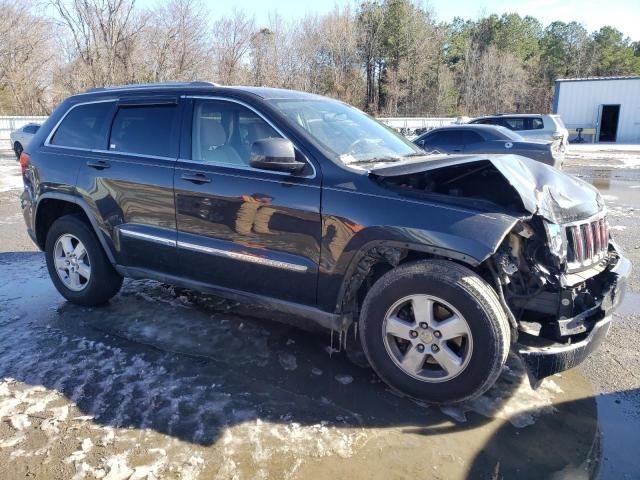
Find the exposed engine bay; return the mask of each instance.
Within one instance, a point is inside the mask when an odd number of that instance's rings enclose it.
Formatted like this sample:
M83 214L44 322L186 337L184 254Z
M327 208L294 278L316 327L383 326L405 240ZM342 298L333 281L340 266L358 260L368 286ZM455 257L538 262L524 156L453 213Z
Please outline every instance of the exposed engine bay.
M604 316L602 306L612 282L607 271L611 263L615 263L616 251L610 249L608 227L600 194L590 185L566 175L559 175L551 168L518 156L500 156L488 158L451 157L425 162L422 166L386 167L371 172L378 181L409 196L427 198L489 212L502 212L520 219L513 230L507 233L492 257L485 260L506 311L510 313L512 326L523 335L553 342L569 343L578 341L586 336L596 322Z

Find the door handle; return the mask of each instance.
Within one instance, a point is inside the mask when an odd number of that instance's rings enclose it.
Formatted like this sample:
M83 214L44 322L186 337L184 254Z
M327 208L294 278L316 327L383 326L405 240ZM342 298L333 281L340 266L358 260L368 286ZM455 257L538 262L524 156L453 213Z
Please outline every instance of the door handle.
M105 169L110 168L110 164L107 162L103 160L100 160L96 161L89 161L85 164L89 167L101 170Z
M181 178L184 180L197 184L211 183L211 179L206 175L205 174L196 172L197 173L188 173L182 174Z

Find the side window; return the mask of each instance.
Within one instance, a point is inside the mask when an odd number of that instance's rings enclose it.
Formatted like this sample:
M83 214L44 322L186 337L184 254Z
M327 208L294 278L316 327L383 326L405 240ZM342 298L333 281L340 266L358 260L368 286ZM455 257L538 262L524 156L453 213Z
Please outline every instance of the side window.
M177 108L175 104L160 105L128 106L120 106L113 120L109 141L109 150L118 152L149 155L173 158L177 156L174 148L176 135L174 129Z
M461 140L461 144L468 145L477 143L481 143L484 141L483 137L476 132L466 130L461 132L460 131Z
M61 146L77 148L94 149L103 148L102 142L104 138L105 133L112 109L112 103L105 102L103 103L96 103L77 106L68 112L50 140L50 144Z
M533 119L532 117L532 122L531 129L544 129L544 123L542 119L543 118L534 117Z
M443 141L444 135L443 137L443 132L438 132L429 135L424 138L424 141L425 145L432 145L443 144L442 139Z
M461 143L460 132L453 130L448 131L442 131L437 134L437 140L432 141L431 143L437 145L456 145Z
M39 128L39 126L35 125L28 125L23 128L24 133L35 134Z
M194 106L194 110L192 130L192 159L203 162L235 165L244 167L249 166L251 147L255 141L267 138L281 137L272 127L259 116L252 111L241 105L224 101L197 101Z
M526 124L525 118L519 117L507 117L503 119L507 127L514 131L525 130L527 129Z

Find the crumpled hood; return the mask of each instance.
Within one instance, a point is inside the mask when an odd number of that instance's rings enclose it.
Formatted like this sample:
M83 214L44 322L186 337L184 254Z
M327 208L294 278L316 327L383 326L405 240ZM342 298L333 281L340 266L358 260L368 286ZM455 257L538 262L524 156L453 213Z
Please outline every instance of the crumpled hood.
M368 174L380 177L390 177L430 171L466 164L489 162L502 174L519 195L527 212L531 214L537 214L551 222L560 224L584 219L597 214L604 209L604 202L599 192L592 185L549 166L519 155L481 155L467 156L439 155L430 157L425 157L425 161L410 161L382 166L370 169Z

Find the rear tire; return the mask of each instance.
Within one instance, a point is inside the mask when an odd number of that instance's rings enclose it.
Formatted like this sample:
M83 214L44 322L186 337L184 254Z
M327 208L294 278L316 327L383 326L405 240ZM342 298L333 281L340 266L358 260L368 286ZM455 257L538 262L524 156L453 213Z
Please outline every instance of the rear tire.
M494 290L479 276L469 269L450 261L432 260L404 264L386 273L371 287L364 300L360 318L360 335L365 355L380 378L393 388L407 395L437 404L461 402L479 396L493 385L501 372L509 351L510 335L508 320Z
M14 152L18 161L20 158L20 156L23 151L23 147L22 146L19 142L15 142L14 145Z
M47 267L51 278L55 286L62 296L73 303L85 306L97 306L105 303L119 291L123 281L123 277L117 273L109 261L93 230L77 216L67 215L56 220L51 226L47 234L45 246L45 252Z

